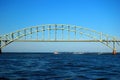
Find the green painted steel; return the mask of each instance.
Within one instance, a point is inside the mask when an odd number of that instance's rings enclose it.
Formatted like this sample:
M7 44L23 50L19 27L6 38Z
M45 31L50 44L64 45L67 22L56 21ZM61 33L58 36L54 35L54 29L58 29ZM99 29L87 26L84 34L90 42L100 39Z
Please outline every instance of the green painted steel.
M13 42L100 42L112 49L115 50L116 50L116 45L119 45L120 47L119 41L120 43L120 39L116 38L116 37L105 34L101 32L97 32L97 31L86 28L79 26L74 25L60 24L45 24L43 25L35 26L22 29L11 33L0 36L0 50L9 44Z

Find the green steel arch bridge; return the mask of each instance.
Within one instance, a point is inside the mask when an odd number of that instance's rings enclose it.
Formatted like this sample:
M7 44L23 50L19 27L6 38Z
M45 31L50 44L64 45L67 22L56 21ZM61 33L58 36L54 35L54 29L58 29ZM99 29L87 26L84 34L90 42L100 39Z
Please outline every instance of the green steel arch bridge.
M119 39L116 37L105 34L101 32L97 32L97 31L86 28L79 26L74 25L60 24L45 24L43 25L35 26L22 29L11 33L0 36L0 53L2 53L2 49L8 45L13 42L99 42L108 47L112 49L114 51L111 53L116 54L116 46L120 47L120 39Z

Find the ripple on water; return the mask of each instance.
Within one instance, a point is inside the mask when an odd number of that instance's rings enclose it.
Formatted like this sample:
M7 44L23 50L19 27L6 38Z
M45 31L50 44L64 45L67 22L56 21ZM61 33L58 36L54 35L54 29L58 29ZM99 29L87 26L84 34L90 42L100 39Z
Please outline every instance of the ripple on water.
M7 80L45 80L111 80L118 80L120 77L120 62L119 57L117 57L110 55L109 56L105 55L84 55L63 54L56 55L50 54L16 54L12 55L12 54L8 56L10 57L3 55L3 59L1 56L0 63L0 79Z

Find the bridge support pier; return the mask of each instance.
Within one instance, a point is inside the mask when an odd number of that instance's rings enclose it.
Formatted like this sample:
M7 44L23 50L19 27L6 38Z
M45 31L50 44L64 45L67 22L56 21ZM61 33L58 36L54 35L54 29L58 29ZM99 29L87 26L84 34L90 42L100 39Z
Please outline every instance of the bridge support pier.
M113 53L111 54L116 55L116 49L115 42L113 42Z
M113 53L111 54L116 55L116 49L113 49Z
M0 48L0 54L2 54L2 49ZM1 48L1 40L0 41L0 46ZM1 39L1 36L0 38Z
M2 51L0 47L0 54L2 54Z

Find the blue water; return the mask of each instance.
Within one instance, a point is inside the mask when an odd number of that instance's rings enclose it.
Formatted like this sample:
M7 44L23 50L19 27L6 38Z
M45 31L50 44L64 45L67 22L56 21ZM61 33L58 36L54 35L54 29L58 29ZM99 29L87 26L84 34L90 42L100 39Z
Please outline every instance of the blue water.
M120 78L120 56L119 54L115 55L109 54L103 54L101 55L89 53L87 54L57 54L57 55L49 53L2 53L4 54L0 55L0 80L119 80Z

